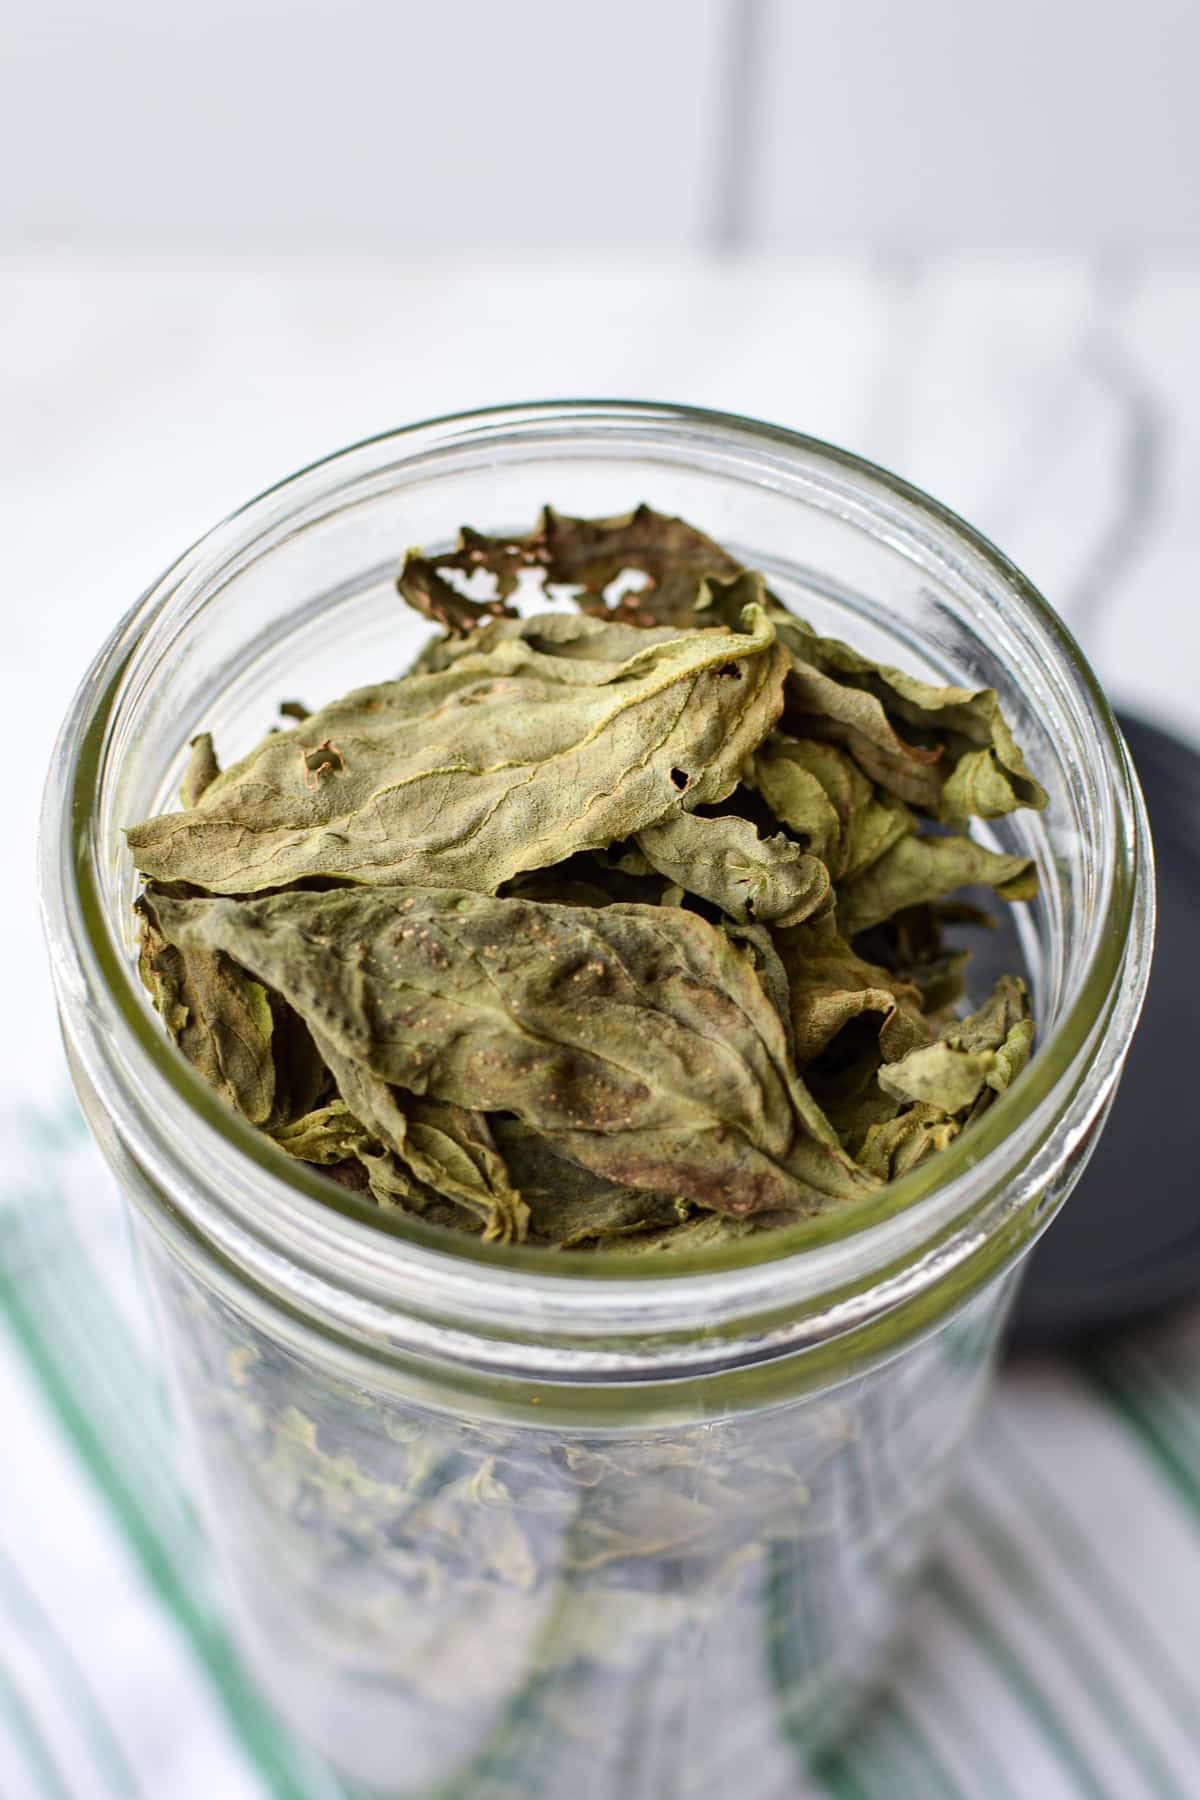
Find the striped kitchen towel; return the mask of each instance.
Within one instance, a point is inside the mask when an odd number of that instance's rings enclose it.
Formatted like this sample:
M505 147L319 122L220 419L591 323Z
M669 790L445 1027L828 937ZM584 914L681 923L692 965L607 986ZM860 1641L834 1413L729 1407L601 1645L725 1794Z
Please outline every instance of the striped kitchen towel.
M0 1422L6 1454L0 1488L0 1798L14 1800L338 1800L345 1792L334 1777L278 1727L246 1683L215 1608L202 1546L177 1484L119 1197L71 1101L53 1115L28 1111L0 1120L8 1163L0 1183ZM853 1740L779 1800L1189 1800L1200 1794L1200 1313L1081 1357L1009 1369L1001 1379L887 1689Z

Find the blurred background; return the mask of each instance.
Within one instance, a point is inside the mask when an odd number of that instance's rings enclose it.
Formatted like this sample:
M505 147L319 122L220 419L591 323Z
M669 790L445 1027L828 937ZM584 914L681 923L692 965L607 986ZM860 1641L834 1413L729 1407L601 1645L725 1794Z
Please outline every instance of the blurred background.
M1200 8L1191 0L1012 0L1002 9L946 0L639 0L476 0L217 0L188 9L160 0L41 0L0 25L0 549L9 877L2 887L6 978L0 1121L9 1150L0 1184L0 1418L18 1450L0 1490L0 1795L196 1797L330 1793L322 1774L266 1740L230 1666L196 1553L149 1427L118 1453L121 1418L153 1415L140 1318L104 1180L68 1100L30 882L39 788L60 718L92 652L139 592L216 517L311 458L384 428L459 407L581 393L684 401L751 413L843 444L924 486L999 542L1068 618L1118 703L1152 730L1161 857L1171 856L1172 945L1186 944L1200 916L1196 871L1200 525ZM1200 1794L1200 1319L1154 1307L1141 1331L1009 1368L916 1618L912 1652L878 1718L821 1791L1010 1800ZM1155 1104L1190 1136L1188 956L1171 951L1177 1053L1138 1073L1132 1132L1152 1145L1156 1180L1132 1198L1145 1214L1170 1173ZM1197 1254L1193 1181L1176 1170L1174 1226L1154 1243L1186 1294Z

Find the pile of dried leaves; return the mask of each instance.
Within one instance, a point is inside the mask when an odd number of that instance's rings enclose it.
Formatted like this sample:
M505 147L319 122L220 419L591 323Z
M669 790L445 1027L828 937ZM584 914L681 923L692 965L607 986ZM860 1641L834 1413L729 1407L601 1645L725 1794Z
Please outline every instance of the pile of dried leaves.
M1007 901L1033 896L1033 865L972 841L965 821L1045 804L990 690L934 687L818 635L703 533L643 506L627 517L589 522L546 512L528 536L492 539L466 528L452 553L407 556L398 584L404 599L444 627L405 676L355 691L277 731L222 773L207 733L195 739L179 811L152 818L127 833L140 872L141 974L175 1043L223 1098L285 1150L388 1206L502 1241L657 1252L737 1237L863 1196L946 1144L1021 1072L1034 1034L1023 982L1005 976L979 1011L960 1017L962 953L944 944L944 924L981 917L959 890L986 887ZM576 608L519 617L512 600L540 582Z

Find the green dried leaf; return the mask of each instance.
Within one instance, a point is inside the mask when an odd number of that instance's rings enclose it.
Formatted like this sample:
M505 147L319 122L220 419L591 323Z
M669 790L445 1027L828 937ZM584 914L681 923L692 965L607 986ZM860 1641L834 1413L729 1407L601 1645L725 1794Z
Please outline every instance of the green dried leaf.
M832 907L833 895L828 870L818 857L804 854L795 843L781 833L763 840L749 822L733 816L705 817L694 814L683 814L638 832L636 843L653 868L669 881L717 906L737 923L759 922L781 926L791 925Z
M893 1067L881 1069L878 1080L884 1091L901 1100L920 1101L935 1107L944 1115L953 1115L970 1108L978 1096L994 1061L994 1052L969 1053L954 1049L944 1041L915 1050Z
M920 991L859 957L841 935L834 932L804 926L777 935L787 976L797 1062L801 1069L821 1055L850 1022L869 1014L877 1017L876 1035L880 1059L891 1063L930 1039L931 1032L922 1015Z
M851 757L829 743L813 739L793 739L777 732L756 752L751 765L751 779L775 815L805 841L805 846L825 861L835 881L846 881L863 871L896 842L916 829L916 821L906 806L893 795L875 787Z
M884 855L838 890L837 916L840 929L848 939L902 910L941 899L963 887L988 886L1008 902L1032 899L1037 891L1037 870L1031 859L993 852L964 836L933 837L907 836L898 840Z
M927 748L901 738L875 695L836 679L819 668L794 656L787 686L786 724L795 737L825 739L844 746L870 780L910 805L936 815L944 779L937 766L942 754L940 747Z
M611 1248L616 1239L658 1227L677 1227L692 1211L683 1198L625 1186L610 1181L560 1153L548 1140L517 1119L497 1118L492 1129L510 1175L529 1207L531 1240L565 1249L584 1245Z
M193 807L220 773L211 732L202 732L191 740L189 759L179 791L181 805L185 808Z
M137 904L140 920L139 973L173 1042L222 1099L253 1124L265 1124L273 1114L275 1075L272 1053L273 1012L266 990L223 952L182 946L164 924L153 897L146 893Z
M353 1116L342 1100L338 1099L303 1116L291 1123L276 1128L270 1133L277 1145L298 1160L320 1166L340 1163L358 1155L361 1148L377 1148L360 1121Z
M421 673L435 673L462 666L502 674L532 674L573 685L599 685L622 676L626 664L652 646L677 640L681 631L672 626L649 629L606 617L550 612L527 618L493 619L473 629L468 635L435 640L421 653ZM732 630L740 629L740 615L729 623ZM708 627L712 621L695 620L695 628Z
M405 880L491 892L521 871L555 864L576 850L604 846L685 809L723 798L736 783L742 763L774 723L781 701L785 659L761 613L747 618L745 631L701 630L650 645L622 664L614 677L587 687L520 674L495 676L466 656L452 669L357 691L317 713L296 731L275 733L210 786L192 810L151 819L127 832L130 849L142 873L161 881L184 881L214 893L254 893L315 876L389 885ZM589 665L565 659L562 666L576 671Z
M962 1128L957 1120L949 1119L939 1107L918 1104L894 1119L873 1125L868 1131L860 1155L862 1166L882 1181L896 1180L930 1155L947 1146Z
M1005 976L998 981L987 1003L975 1013L950 1025L936 1042L917 1048L879 1072L879 1082L884 1091L899 1099L918 1102L951 1116L971 1112L981 1099L1003 1091L1026 1064L1032 1043L1033 1029L1025 986L1017 977Z
M930 684L887 665L875 663L837 639L819 637L807 624L783 613L777 602L772 610L782 639L797 657L792 686L800 710L811 710L829 733L848 745L869 775L908 802L946 820L1000 816L1021 807L1044 808L1047 795L1030 774L992 688L976 690ZM830 692L829 681L843 691L840 701Z
M608 1235L596 1241L596 1250L633 1257L656 1257L688 1254L740 1241L766 1227L760 1218L744 1219L721 1213L700 1213L684 1222L676 1221L662 1228Z
M427 1213L426 1190L449 1200L481 1221L485 1240L522 1241L528 1229L529 1209L510 1181L505 1163L495 1146L488 1123L482 1114L454 1102L402 1090L377 1074L366 1060L347 1053L336 1029L321 1029L313 1018L313 1033L346 1103L416 1182L416 1187L389 1165L371 1169L373 1191L382 1184L393 1201Z
M740 925L723 919L721 928L749 961L757 975L766 997L780 1021L784 1033L789 1059L795 1064L795 1046L792 1028L790 995L788 975L772 932L764 926L756 924Z
M955 1018L965 952L944 941L942 927L991 918L950 895L981 884L1012 900L1037 891L1033 864L952 835L919 837L912 807L949 825L1045 803L991 691L936 686L871 660L795 618L756 574L687 523L642 506L624 516L588 521L546 510L530 533L488 536L465 526L454 550L407 556L397 584L406 600L446 629L402 679L355 691L312 715L296 701L280 707L296 728L276 731L222 775L207 733L194 740L179 811L129 830L136 865L151 878L141 904L142 972L172 1037L215 1088L291 1153L379 1204L486 1237L654 1256L731 1240L867 1192L941 1148L1021 1072L1033 1035L1023 988L1003 983L979 1014ZM513 1499L493 1470L456 1488L446 1525ZM518 617L511 602L535 588L569 591L578 611ZM520 1589L527 1550L501 1533L493 1546L495 1578ZM647 1518L631 1535L653 1547L692 1541ZM625 1515L602 1523L618 1562L633 1554Z
M172 931L190 946L210 950L232 948L306 1019L348 1105L385 1143L410 1156L390 1108L400 1109L395 1087L454 1106L515 1114L573 1159L618 1184L678 1194L703 1206L745 1217L759 1210L801 1213L870 1189L792 1070L782 1027L751 965L723 933L686 910L625 905L588 909L438 890L354 889L277 894L252 902L160 898Z

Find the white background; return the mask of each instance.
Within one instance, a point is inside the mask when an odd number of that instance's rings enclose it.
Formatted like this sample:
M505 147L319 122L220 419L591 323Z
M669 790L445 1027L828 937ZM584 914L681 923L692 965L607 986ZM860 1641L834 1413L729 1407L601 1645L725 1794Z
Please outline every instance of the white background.
M732 240L804 250L867 245L901 251L968 247L1177 251L1200 244L1199 6L1192 0L643 0L127 0L42 0L7 7L0 42L0 240L89 244L498 248L622 244L675 249Z

